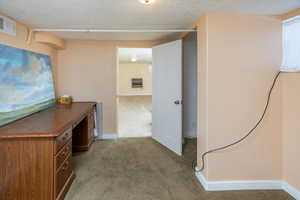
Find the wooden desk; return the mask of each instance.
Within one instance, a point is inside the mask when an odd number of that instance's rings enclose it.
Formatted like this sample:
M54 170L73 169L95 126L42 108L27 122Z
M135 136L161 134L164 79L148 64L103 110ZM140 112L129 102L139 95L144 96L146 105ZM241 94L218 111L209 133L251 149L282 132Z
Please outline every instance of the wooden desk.
M93 132L94 126L94 110L97 103L74 103L71 105L56 105L46 110L37 113L2 127L0 127L0 199L7 200L58 200L63 199L75 177L74 171L71 163L72 151L88 151L94 140L94 136Z

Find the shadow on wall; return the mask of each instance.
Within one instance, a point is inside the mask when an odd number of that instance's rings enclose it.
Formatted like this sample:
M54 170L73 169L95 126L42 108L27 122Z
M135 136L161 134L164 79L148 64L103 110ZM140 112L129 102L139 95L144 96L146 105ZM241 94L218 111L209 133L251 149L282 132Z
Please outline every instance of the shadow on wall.
M197 138L197 33L189 33L183 40L183 131L184 137L189 138Z

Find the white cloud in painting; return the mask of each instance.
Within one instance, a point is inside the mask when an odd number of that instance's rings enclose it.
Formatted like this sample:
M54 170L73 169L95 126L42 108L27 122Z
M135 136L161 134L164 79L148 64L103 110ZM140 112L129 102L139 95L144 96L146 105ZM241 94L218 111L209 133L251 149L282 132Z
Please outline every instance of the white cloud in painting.
M20 68L13 67L8 71L7 76L11 75L11 81L6 81L5 84L0 84L0 112L10 112L16 110L25 108L34 105L38 103L44 102L55 98L51 69L43 58L38 59L32 55L29 55L29 65L26 67L18 67Z

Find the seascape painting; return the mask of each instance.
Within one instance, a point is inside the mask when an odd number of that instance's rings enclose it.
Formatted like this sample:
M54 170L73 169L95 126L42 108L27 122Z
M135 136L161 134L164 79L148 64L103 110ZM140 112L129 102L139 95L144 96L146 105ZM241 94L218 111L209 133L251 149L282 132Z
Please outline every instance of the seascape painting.
M55 103L55 96L50 57L46 55L40 54L25 50L3 45L0 45L0 126L4 125L33 113L47 108Z

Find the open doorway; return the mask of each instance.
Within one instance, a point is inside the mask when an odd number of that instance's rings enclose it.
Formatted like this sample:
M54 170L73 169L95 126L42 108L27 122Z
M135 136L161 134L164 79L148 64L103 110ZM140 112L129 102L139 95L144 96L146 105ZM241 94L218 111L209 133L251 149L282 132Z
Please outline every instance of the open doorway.
M118 93L117 98L118 104L118 137L123 138L151 137L152 133L152 48L118 48L118 66L117 75Z
M182 114L183 118L183 135L184 139L183 154L190 155L195 165L197 158L197 128L201 128L198 125L198 118L197 114L198 108L198 62L197 57L198 56L197 51L197 33L189 33L182 39L183 43L183 83L182 81L183 89L183 110Z
M197 103L198 97L198 69L197 63L198 65L197 56L197 33L189 33L182 39L183 43L183 83L182 81L183 89L182 93L183 97L183 134L184 138L193 139L197 138L197 123L198 119L197 114L198 107Z
M197 57L196 34L186 36L184 39L156 45L151 48L118 48L118 54L117 83L118 87L117 91L118 129L118 137L122 138L143 137L147 137L151 136L153 139L178 155L182 155L183 149L184 138L195 138L197 135Z

